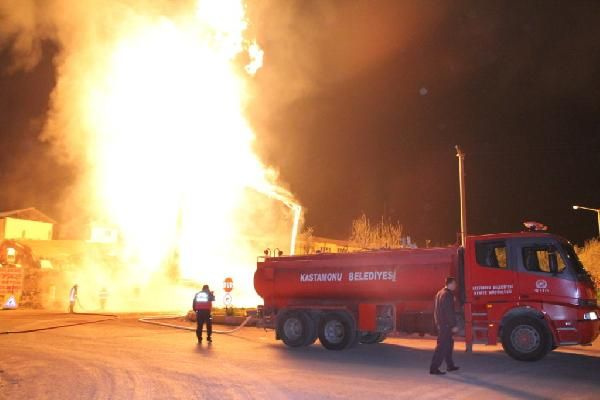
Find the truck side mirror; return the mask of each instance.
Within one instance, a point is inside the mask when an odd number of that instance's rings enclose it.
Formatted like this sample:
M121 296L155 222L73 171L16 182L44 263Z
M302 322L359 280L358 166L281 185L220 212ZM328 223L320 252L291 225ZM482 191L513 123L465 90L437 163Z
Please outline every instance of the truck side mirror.
M554 275L556 275L558 272L558 264L556 252L552 251L548 253L549 259L549 264L550 272Z

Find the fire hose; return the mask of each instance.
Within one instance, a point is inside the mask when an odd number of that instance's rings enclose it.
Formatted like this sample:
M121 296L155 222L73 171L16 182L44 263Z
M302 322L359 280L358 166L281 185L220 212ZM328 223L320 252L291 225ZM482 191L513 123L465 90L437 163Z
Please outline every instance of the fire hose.
M175 316L164 315L166 316L154 316L146 317L138 319L139 322L151 324L179 329L191 331L196 331L196 327L185 326L162 322L158 322L157 320L166 319L176 319L184 317L179 315ZM245 327L248 322L252 319L252 316L248 316L240 325L230 330L212 330L213 333L222 334L230 334L238 331ZM206 332L206 329L202 330Z
M0 335L12 334L29 333L56 329L74 326L103 322L116 319L119 316L112 314L107 314L85 313L73 313L79 315L90 315L103 316L110 317L102 319L91 321L83 321L67 324L56 325L48 327L28 329L24 330L10 331L0 331Z

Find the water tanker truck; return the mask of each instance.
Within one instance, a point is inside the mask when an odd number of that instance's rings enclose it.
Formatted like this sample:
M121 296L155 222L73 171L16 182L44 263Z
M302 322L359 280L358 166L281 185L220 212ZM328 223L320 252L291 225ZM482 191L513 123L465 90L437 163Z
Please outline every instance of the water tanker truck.
M515 359L531 361L540 359L558 346L591 344L599 334L600 326L596 289L591 278L582 265L570 243L559 236L539 231L467 236L463 245L442 248L381 250L350 253L263 257L258 259L254 280L255 290L265 300L258 313L261 323L275 329L276 338L293 347L309 346L318 340L328 350L342 350L361 344L376 344L395 332L436 334L433 319L433 298L448 276L455 276L459 283L456 295L456 312L468 351L476 344L494 345L500 342L507 353Z

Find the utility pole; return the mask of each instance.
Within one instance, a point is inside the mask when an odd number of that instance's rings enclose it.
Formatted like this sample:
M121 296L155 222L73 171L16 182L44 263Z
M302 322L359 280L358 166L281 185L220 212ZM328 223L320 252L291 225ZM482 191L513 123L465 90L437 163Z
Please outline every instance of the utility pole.
M459 163L458 167L459 177L460 200L461 218L461 244L464 250L466 245L467 229L466 201L464 159L465 155L457 144L455 147ZM472 347L473 337L472 330L473 326L472 319L472 313L471 304L464 304L465 314L465 335L466 345L465 350L468 354L472 352ZM461 277L461 284L466 292L464 277Z
M458 169L459 175L460 203L461 217L461 244L463 247L466 245L467 227L466 201L465 194L465 182L464 159L465 155L457 144L455 147L459 161Z

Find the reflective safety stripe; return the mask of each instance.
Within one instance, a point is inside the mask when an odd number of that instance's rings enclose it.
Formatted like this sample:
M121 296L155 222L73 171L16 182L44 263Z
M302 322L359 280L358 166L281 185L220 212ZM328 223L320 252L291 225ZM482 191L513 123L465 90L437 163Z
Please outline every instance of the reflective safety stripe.
M205 292L200 292L196 294L195 299L196 302L208 302L209 300L209 295Z
M212 303L213 297L211 294L204 291L203 291L196 293L196 294L194 298L193 307L195 311L204 310L209 310L209 312L212 308Z

